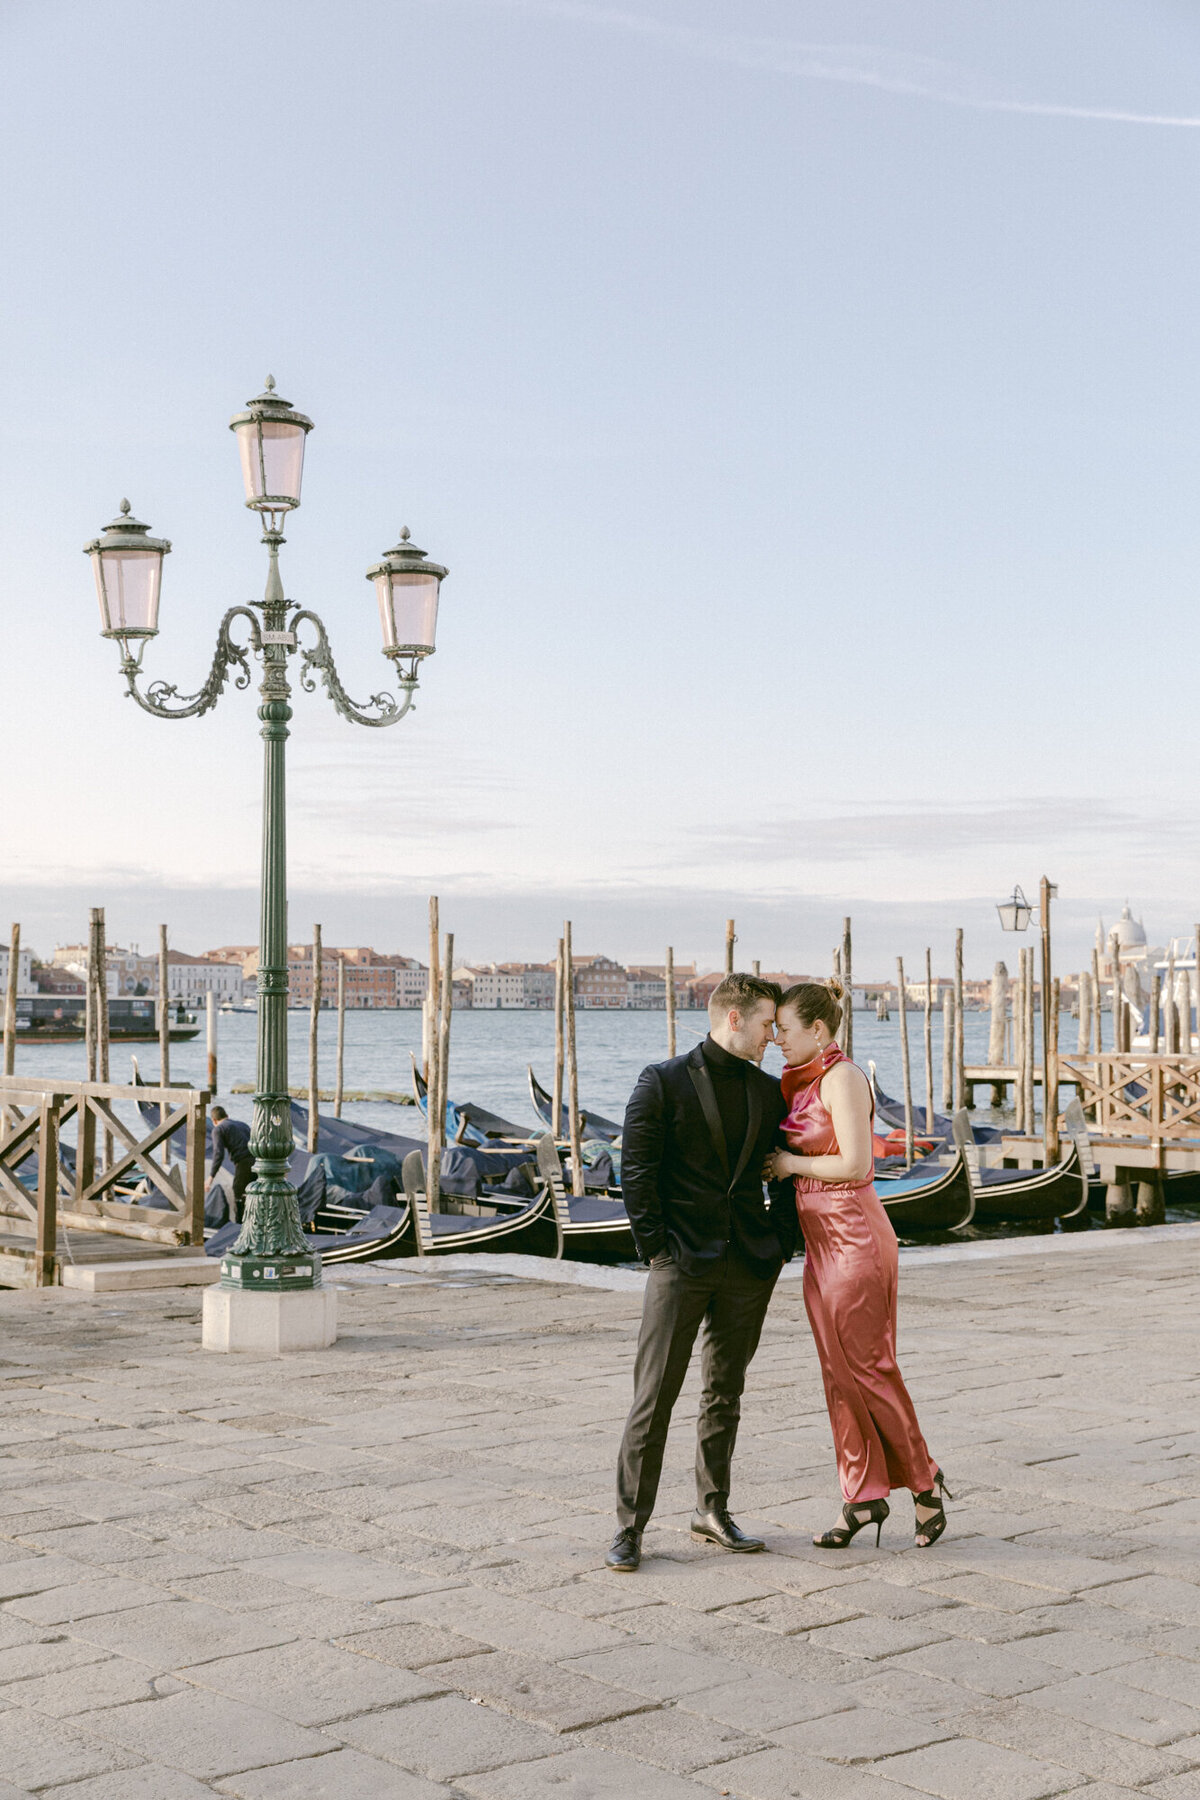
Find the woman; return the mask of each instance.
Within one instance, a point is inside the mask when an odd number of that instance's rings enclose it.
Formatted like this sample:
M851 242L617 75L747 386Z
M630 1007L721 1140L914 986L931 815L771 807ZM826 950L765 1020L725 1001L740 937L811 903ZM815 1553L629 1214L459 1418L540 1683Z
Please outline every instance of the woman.
M866 1077L835 1045L844 990L838 982L797 984L786 991L778 1008L776 1034L785 1059L782 1083L789 1110L781 1128L792 1150L777 1150L766 1160L764 1180L794 1176L799 1220L805 1243L804 1298L820 1359L843 1496L842 1524L813 1539L819 1547L844 1548L864 1525L877 1524L877 1543L889 1509L886 1496L895 1487L908 1487L914 1494L917 1546L931 1546L946 1528L944 1479L930 1457L896 1361L898 1251L895 1234L873 1187L872 1098Z

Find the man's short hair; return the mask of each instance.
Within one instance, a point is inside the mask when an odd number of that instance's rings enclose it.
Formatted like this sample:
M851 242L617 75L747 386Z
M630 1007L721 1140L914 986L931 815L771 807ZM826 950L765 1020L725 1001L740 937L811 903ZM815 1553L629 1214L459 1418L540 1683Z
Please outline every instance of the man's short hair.
M219 1105L214 1105L210 1110L209 1118L216 1119L224 1119L228 1117L226 1109Z
M782 993L780 985L752 974L733 972L724 976L713 992L708 1005L710 1017L735 1010L746 1016L762 1002L769 1002L773 1007L778 1006Z

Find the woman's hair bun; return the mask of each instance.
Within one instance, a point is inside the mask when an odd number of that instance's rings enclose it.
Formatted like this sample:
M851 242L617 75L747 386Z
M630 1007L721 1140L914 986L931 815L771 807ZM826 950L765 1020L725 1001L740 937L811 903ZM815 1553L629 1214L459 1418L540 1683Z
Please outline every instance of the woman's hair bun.
M840 1002L845 996L846 989L840 979L835 976L829 976L824 984L836 1000Z

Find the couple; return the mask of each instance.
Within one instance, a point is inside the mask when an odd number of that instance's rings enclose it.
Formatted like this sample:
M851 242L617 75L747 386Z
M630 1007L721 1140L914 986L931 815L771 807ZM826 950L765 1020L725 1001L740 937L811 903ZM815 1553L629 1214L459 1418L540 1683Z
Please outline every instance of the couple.
M867 1523L882 1528L892 1487L908 1487L915 1497L917 1545L931 1545L945 1529L943 1476L930 1457L895 1359L898 1245L873 1185L872 1098L866 1077L836 1046L843 993L839 983L801 983L786 990L756 976L731 973L716 987L709 1004L710 1034L692 1052L644 1069L627 1107L622 1144L623 1192L638 1250L649 1269L634 1375L635 1395L620 1447L617 1481L618 1530L605 1564L620 1573L636 1571L658 1487L671 1412L685 1376L698 1328L704 1323L693 1535L736 1553L762 1550L765 1542L743 1533L728 1513L730 1472L747 1366L754 1354L775 1282L804 1232L804 1299L819 1354L844 1501L841 1523L812 1541L823 1548L843 1548ZM778 1041L786 1062L781 1083L758 1068L770 1042Z

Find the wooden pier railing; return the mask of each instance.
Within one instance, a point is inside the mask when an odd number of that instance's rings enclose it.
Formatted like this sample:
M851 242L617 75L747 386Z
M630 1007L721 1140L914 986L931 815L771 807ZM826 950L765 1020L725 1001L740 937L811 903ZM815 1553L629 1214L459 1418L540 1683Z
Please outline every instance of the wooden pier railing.
M1094 1117L1096 1134L1105 1138L1139 1140L1157 1151L1196 1145L1200 1138L1200 1056L1114 1052L1084 1056L1060 1054L1060 1079L1077 1081L1081 1103Z
M0 1231L33 1241L36 1286L53 1285L57 1278L58 1227L121 1235L171 1246L202 1245L207 1091L31 1079L0 1076ZM161 1109L160 1121L150 1130L132 1129L115 1109L117 1102L148 1103ZM162 1155L170 1136L182 1127L185 1134L184 1160L166 1168ZM98 1156L97 1135L114 1146L106 1166ZM75 1120L75 1146L62 1143L63 1127Z

